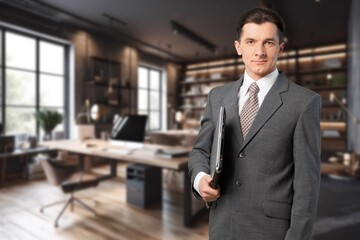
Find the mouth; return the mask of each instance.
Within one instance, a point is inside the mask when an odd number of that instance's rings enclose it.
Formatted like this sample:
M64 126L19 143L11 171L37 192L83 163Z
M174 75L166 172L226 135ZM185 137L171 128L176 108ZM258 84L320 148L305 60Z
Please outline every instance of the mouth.
M252 60L251 62L258 65L262 65L267 63L267 61L265 60Z

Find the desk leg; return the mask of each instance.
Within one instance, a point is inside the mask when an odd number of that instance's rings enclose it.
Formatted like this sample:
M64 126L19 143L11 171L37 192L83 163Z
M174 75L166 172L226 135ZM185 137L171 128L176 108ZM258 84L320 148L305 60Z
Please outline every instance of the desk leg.
M190 227L192 223L192 200L191 183L188 175L188 171L186 169L184 172L184 210L183 214L184 226L186 227Z
M0 165L1 163L0 172L0 187L2 187L4 183L6 171L6 158L0 158Z
M78 166L80 170L80 171L84 171L85 170L84 167L84 155L80 154L78 156Z
M112 177L116 177L117 175L117 161L112 159L108 160L110 161L110 176Z

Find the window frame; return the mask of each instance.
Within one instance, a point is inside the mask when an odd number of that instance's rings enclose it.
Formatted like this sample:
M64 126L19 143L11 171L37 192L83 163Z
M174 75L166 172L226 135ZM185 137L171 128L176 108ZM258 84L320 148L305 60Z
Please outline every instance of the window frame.
M64 136L68 137L70 133L70 99L66 97L69 92L70 86L70 48L70 44L50 38L33 33L29 33L26 29L23 31L13 28L1 25L0 24L1 40L0 50L1 52L0 68L1 80L0 78L1 86L1 101L0 105L1 111L0 120L3 126L3 133L6 134L6 107L30 108L35 109L35 113L44 108L44 106L40 105L40 83L41 75L54 76L63 78L63 84L64 88L63 97L63 106L48 106L47 108L59 108L63 110L63 116ZM35 105L26 105L6 104L6 70L15 70L35 74ZM31 70L15 67L6 66L6 33L11 33L34 39L35 43L35 70ZM64 54L64 70L63 74L58 74L40 71L40 42L44 42L60 46L63 48ZM35 125L35 134L38 139L43 135L41 135L39 123L36 120Z
M146 90L148 99L147 100L147 108L145 109L139 109L137 104L137 112L145 112L148 116L147 131L157 131L163 129L163 115L164 111L163 106L163 94L164 90L163 83L164 79L163 78L164 74L162 70L161 69L142 64L139 64L138 69L138 73L141 68L146 69L147 73L147 88L139 87L139 75L138 78L138 82L137 93L139 93L139 90ZM159 86L158 90L151 89L150 81L150 77L151 71L155 71L159 73ZM159 110L151 110L151 106L150 108L151 102L150 103L151 96L151 92L157 92L159 95ZM150 126L150 113L153 112L158 112L159 114L159 126L160 127L151 129ZM139 101L139 96L137 96L137 101Z

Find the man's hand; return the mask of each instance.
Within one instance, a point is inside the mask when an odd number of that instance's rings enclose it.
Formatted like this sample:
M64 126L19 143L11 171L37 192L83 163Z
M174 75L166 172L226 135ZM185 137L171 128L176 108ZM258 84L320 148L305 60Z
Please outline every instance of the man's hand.
M220 188L214 189L211 187L211 183L212 179L210 175L205 175L200 179L199 186L200 193L203 198L205 202L212 202L216 200L220 197Z

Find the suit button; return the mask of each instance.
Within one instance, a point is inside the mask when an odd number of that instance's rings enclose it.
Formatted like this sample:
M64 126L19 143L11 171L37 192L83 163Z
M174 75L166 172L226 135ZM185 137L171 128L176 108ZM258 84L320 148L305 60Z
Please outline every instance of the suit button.
M235 184L238 186L242 185L242 182L240 180L236 180Z
M243 152L242 151L239 155L240 158L244 158L245 157L245 153Z

